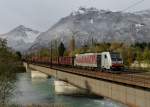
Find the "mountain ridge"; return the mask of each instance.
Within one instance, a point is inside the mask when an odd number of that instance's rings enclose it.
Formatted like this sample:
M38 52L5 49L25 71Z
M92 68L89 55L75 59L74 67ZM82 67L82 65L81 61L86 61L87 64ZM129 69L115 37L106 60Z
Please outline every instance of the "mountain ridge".
M28 28L22 25L20 25L18 26L7 33L3 34L0 35L0 36L2 39L6 39L9 47L11 47L13 50L23 52L28 50L34 41L40 33L39 31L31 29L32 28Z
M80 8L80 9L74 12L73 12L68 16L64 17L61 19L49 29L45 32L40 34L33 44L31 49L29 50L34 50L34 48L43 47L48 47L49 43L53 40L57 39L60 41L64 42L64 44L68 44L68 42L71 38L74 32L79 32L75 35L74 35L76 40L76 44L80 46L84 44L86 42L90 41L91 38L93 38L99 42L110 42L115 41L128 43L143 42L150 42L150 13L146 12L148 14L139 13L131 13L115 12L104 10L99 10L95 8Z

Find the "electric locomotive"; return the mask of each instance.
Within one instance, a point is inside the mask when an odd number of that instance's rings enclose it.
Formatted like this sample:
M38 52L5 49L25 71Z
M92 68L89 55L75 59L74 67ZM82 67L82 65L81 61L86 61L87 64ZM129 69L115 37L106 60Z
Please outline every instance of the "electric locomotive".
M84 67L86 67L98 69L104 71L108 71L112 72L115 71L119 70L117 71L122 71L124 67L123 62L123 60L120 54L121 53L113 52L103 52L101 53L89 53L81 54L77 54L74 60L74 66L78 67L78 66L86 68Z

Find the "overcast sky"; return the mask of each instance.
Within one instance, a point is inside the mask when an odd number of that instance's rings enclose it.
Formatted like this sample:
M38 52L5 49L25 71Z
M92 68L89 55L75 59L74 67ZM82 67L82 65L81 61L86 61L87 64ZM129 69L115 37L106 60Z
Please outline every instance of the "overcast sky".
M72 11L77 10L80 6L89 7L95 7L99 9L108 9L114 11L120 11L137 2L141 0L0 0L0 34L7 32L15 27L19 25L24 25L31 28L36 29L40 31L45 31L49 28L61 18L66 16L70 14ZM145 1L132 8L127 11L137 11L141 10L150 9L149 4L150 6L150 0L143 0Z

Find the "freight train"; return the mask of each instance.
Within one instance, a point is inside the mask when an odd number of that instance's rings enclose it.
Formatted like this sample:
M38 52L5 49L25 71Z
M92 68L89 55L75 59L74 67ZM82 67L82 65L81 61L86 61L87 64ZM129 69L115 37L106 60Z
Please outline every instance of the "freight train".
M120 54L121 53L113 52L104 52L100 53L88 53L80 54L76 54L75 57L60 57L51 59L48 57L32 57L31 60L33 62L43 63L43 64L45 63L55 65L65 66L72 67L82 68L87 69L85 68L90 68L96 70L94 69L101 71L107 71L112 72L119 71L123 71L124 67L123 62L123 60Z

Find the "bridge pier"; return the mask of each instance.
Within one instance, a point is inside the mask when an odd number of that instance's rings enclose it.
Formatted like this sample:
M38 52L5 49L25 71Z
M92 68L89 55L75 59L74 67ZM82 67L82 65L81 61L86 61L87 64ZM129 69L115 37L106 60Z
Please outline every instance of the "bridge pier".
M26 63L24 62L23 64L26 70L26 72L31 72L29 67L28 63Z
M48 75L45 74L40 72L41 71L31 70L31 77L32 79L37 78L48 78Z
M54 85L56 94L67 95L80 95L87 94L87 91L80 88L74 86L64 81L58 80L54 80Z

